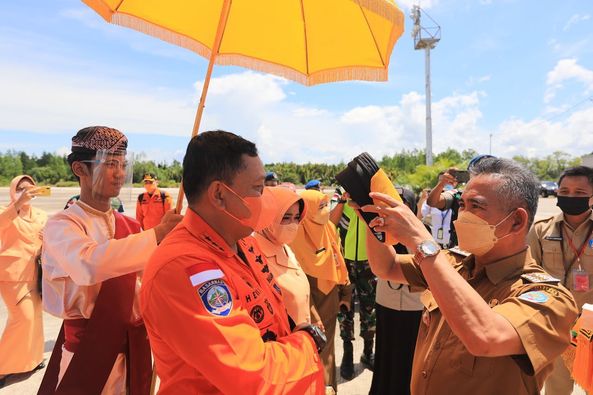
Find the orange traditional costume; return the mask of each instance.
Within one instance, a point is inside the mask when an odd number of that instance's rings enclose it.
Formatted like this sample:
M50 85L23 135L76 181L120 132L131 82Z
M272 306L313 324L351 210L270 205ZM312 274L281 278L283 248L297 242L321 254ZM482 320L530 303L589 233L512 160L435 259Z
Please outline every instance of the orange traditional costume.
M290 245L309 280L312 300L323 322L328 342L321 354L324 367L326 384L337 390L337 383L335 371L335 361L334 338L340 300L351 301L351 291L345 262L340 250L340 245L335 225L329 221L329 197L318 191L312 190L306 190L300 194L307 208L305 217L299 227L296 239ZM318 208L324 202L328 204L322 209Z
M140 277L151 253L157 248L156 232L152 230L142 232L137 221L110 209L103 213L80 200L69 208L55 215L48 221L44 234L42 261L43 269L43 304L46 311L64 321L38 394L100 394L107 395L116 394L145 395L149 393L152 373L150 351L147 335L139 311L137 296L140 288ZM73 153L78 149L94 152L104 147L115 154L124 151L127 146L127 138L117 130L103 127L94 127L81 130L73 139Z
M17 188L20 181L27 180L34 184L33 178L23 175L13 179L10 185L10 194L11 202L9 206L0 210L0 293L8 311L8 318L4 332L0 341L0 376L16 373L28 372L34 369L42 362L44 341L41 298L37 289L37 272L36 261L41 245L41 232L48 218L44 211L31 206L18 212L14 205L17 199Z
M302 331L291 332L280 289L265 259L251 236L237 241L237 253L232 249L219 234L194 211L189 208L182 223L170 233L153 255L146 269L141 294L142 314L146 323L156 363L156 369L161 381L159 394L324 394L324 387L321 363L313 339Z

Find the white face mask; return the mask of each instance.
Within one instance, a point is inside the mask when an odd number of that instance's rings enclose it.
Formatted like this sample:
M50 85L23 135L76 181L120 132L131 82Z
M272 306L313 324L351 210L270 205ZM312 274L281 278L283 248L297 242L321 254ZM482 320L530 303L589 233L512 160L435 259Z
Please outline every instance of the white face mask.
M496 225L492 225L483 219L467 211L463 211L459 213L458 219L454 223L455 228L458 238L459 248L477 256L481 256L489 252L498 241L510 235L510 234L500 237L495 236L496 228L510 217L515 211L511 212Z
M291 223L289 224L277 224L272 227L269 231L278 244L290 244L296 237L298 230L298 223Z

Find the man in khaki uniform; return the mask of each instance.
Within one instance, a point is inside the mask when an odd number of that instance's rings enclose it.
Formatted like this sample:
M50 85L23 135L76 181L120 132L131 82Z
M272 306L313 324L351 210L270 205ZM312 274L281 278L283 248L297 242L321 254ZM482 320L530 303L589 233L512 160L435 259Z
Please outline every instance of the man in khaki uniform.
M591 282L593 271L593 217L591 207L593 191L593 169L585 166L580 166L566 170L559 179L558 204L563 213L536 222L529 234L528 239L534 259L549 273L560 280L572 293L579 309L586 303L593 303L593 293ZM555 362L554 370L546 382L546 395L555 395L572 394L574 383L569 372L562 359L558 358Z
M379 214L369 223L375 230L391 233L415 255L398 255L392 247L381 244L371 236L367 237L369 260L374 271L380 278L427 288L422 297L424 307L412 368L411 394L538 394L556 359L568 345L570 328L577 315L577 308L570 292L538 265L531 256L526 237L535 215L538 200L537 181L529 171L512 161L487 157L471 168L472 176L461 198L459 215L456 225L460 248L470 254L441 250L424 226L407 207L384 194L371 193L371 198L384 202L386 206L366 205L363 210Z

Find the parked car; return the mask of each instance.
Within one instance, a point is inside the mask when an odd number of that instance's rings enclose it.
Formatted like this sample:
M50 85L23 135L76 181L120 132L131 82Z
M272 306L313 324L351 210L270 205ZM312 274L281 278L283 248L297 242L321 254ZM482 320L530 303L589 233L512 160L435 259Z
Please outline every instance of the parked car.
M541 196L545 198L551 195L556 196L557 196L558 186L557 182L551 181L541 181L540 186L540 192Z

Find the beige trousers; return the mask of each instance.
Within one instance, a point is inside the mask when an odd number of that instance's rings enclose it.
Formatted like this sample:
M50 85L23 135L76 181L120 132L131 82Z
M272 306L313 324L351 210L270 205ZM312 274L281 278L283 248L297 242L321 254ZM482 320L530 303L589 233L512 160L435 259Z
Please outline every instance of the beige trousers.
M7 308L8 317L4 331L0 340L0 375L29 372L35 368L42 362L44 349L43 324L41 299L36 289L36 282L2 282L0 284L0 294Z

